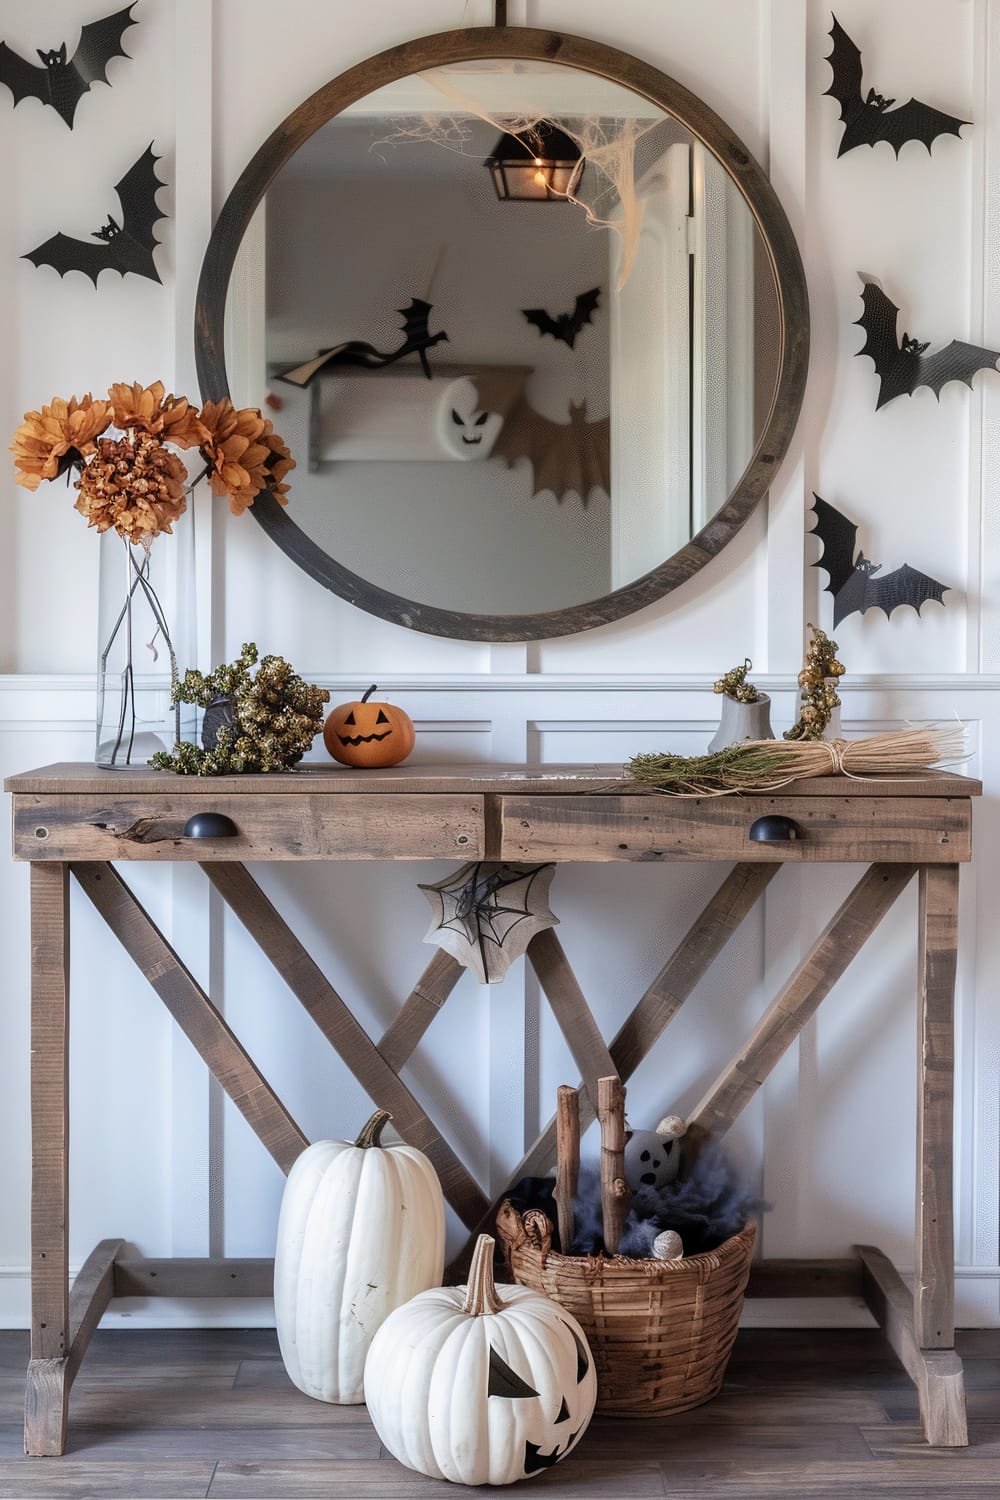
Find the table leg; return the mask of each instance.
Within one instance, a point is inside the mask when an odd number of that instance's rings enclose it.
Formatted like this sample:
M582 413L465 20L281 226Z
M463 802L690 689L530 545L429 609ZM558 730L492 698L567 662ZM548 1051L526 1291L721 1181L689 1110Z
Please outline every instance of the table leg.
M69 1341L68 1228L68 1102L69 874L67 864L40 862L31 864L31 1103L32 1137L31 1256L31 1342L25 1402L25 1451L30 1455L59 1455L65 1447L69 1383L67 1368Z
M920 1351L954 1350L954 1239L952 1203L954 1040L953 1015L958 926L958 865L922 866L919 872L919 1012L918 1029L916 1261L914 1295L914 1334ZM964 1390L959 1389L960 1401L951 1392L947 1413L937 1410L933 1398L936 1387L931 1383L922 1394L923 1420L929 1441L949 1446L963 1445L967 1440L965 1432Z

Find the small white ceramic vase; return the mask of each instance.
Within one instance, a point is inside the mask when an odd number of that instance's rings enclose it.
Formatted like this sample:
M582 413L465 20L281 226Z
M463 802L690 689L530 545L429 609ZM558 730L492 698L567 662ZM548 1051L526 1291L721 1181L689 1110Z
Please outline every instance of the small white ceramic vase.
M709 753L749 740L774 739L769 716L770 696L762 693L755 702L745 703L726 695L722 695L722 709L719 727L708 746Z

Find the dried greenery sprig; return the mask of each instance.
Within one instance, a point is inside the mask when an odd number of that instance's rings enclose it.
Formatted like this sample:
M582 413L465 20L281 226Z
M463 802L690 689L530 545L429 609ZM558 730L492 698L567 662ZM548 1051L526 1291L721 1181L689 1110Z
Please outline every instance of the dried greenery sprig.
M711 754L694 757L649 753L634 756L625 766L626 773L650 791L676 796L701 797L773 791L796 780L840 773L854 779L906 779L937 765L959 763L970 754L965 726L957 723L891 732L853 741L747 741Z
M247 642L235 662L223 665L206 674L189 669L175 690L173 699L210 708L223 700L229 710L227 718L219 724L212 745L200 746L183 740L175 745L173 752L158 752L150 759L150 766L179 774L204 776L288 769L298 763L321 728L330 692L304 681L282 657L270 655L261 659L255 676L251 670L258 662L257 646Z

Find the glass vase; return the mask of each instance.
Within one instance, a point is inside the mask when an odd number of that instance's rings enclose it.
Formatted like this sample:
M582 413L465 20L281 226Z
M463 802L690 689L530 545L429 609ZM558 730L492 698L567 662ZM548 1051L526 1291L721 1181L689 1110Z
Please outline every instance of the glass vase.
M142 547L110 531L102 535L100 563L95 761L105 767L144 766L154 752L170 748L188 732L187 718L193 718L194 709L170 702L180 674L193 659L189 652L191 587L184 579L181 532ZM178 658L179 634L167 623L171 604L177 609L176 619L183 621L184 655Z

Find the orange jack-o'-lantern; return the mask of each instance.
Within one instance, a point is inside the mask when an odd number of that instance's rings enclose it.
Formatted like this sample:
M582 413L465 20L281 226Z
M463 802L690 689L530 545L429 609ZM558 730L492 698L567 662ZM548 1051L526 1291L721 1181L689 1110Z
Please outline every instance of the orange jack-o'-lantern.
M355 767L389 767L401 763L412 750L415 740L415 728L409 716L403 709L388 703L368 701L377 688L373 683L361 700L340 704L329 714L324 727L324 743L332 757L343 764Z

